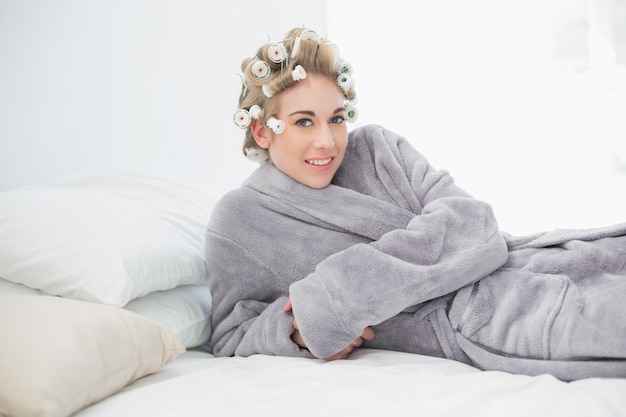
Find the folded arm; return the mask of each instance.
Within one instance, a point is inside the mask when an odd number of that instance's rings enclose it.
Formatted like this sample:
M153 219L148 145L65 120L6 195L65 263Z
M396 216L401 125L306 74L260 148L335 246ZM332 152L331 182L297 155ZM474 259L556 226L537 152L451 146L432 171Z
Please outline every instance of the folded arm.
M504 264L508 255L506 245L489 204L473 198L457 186L447 172L436 170L402 138L390 132L384 132L383 144L374 146L386 153L379 161L372 157L377 171L398 204L410 207L417 213L406 227L387 232L379 239L368 244L358 244L335 254L318 264L314 273L290 286L290 295L300 331L310 351L317 357L325 358L341 350L362 333L365 327L378 324L396 315L406 308L453 292L482 278Z
M291 339L291 335L294 331L292 313L282 310L287 300L287 285L281 284L281 280L275 276L271 270L245 248L228 238L209 231L206 238L207 266L213 297L213 307L212 316L213 330L210 342L215 356L248 356L254 354L263 354L281 356L313 357L308 350L299 348Z

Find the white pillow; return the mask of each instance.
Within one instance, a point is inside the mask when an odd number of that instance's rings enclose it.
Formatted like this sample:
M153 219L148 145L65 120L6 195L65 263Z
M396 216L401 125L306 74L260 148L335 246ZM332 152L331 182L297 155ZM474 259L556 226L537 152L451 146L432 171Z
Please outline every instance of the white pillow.
M29 416L40 415L64 417L111 395L138 378L157 371L184 352L185 348L174 338L155 323L132 312L117 307L51 296L7 293L0 293L0 416Z
M163 291L154 292L129 302L124 308L151 319L159 324L178 339L185 347L190 348L208 343L212 331L210 319L211 315L212 300L209 286L205 285L186 285Z
M187 348L197 347L208 342L212 332L210 319L211 315L212 299L209 287L205 284L198 285L186 285L163 291L157 291L131 301L124 308L154 321L175 337ZM0 293L47 295L44 292L0 278Z
M35 295L50 295L40 290L34 289L21 284L16 283L0 278L0 293L26 294Z
M0 277L55 295L122 306L134 299L154 291L170 289L180 285L200 284L207 278L204 257L204 234L210 215L218 196L214 193L170 180L151 176L107 173L90 173L76 176L72 178L0 193Z

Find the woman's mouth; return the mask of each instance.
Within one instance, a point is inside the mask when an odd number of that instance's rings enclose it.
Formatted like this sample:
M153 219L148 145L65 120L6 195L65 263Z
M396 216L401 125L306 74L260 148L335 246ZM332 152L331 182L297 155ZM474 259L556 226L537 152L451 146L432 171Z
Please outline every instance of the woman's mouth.
M325 159L311 159L305 160L306 163L311 165L318 166L325 166L329 164L333 159L334 158L329 158Z

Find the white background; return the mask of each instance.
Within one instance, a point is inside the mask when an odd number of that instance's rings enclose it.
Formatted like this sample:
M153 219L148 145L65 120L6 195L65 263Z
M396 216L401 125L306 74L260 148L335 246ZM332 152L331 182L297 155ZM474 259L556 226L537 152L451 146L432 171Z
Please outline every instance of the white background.
M270 38L279 39L292 27L306 24L326 32L326 7L306 0L257 1L145 0L0 0L0 190L51 180L82 170L110 170L161 175L195 183L222 192L239 184L254 167L241 153L242 133L232 122L241 87L240 64L244 57L254 55L258 47Z
M624 16L623 0L476 0L414 1L387 0L383 2L347 0L258 2L135 0L0 0L0 191L56 179L84 170L108 170L168 176L222 193L237 186L256 167L241 155L242 132L231 123L240 88L239 63L263 42L281 37L290 27L303 25L315 28L340 46L343 57L354 64L361 123L379 123L406 136L437 167L449 170L464 189L494 205L502 229L516 234L561 227L591 227L626 221L626 132L626 87L624 63L614 36L606 16Z

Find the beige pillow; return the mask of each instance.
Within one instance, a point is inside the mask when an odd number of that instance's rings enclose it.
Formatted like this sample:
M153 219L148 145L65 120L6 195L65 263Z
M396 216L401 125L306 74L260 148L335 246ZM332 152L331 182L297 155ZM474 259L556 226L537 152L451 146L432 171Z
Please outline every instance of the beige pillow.
M160 325L171 334L187 348L195 347L207 343L212 333L211 320L212 297L208 284L200 284L196 285L183 285L167 290L153 292L145 296L139 297L128 303L124 308L152 320ZM32 288L0 278L0 292L46 295L43 291Z
M44 416L65 417L116 392L131 382L148 374L155 372L184 352L185 348L173 337L155 323L133 312L112 306L45 295L0 293L0 416Z

